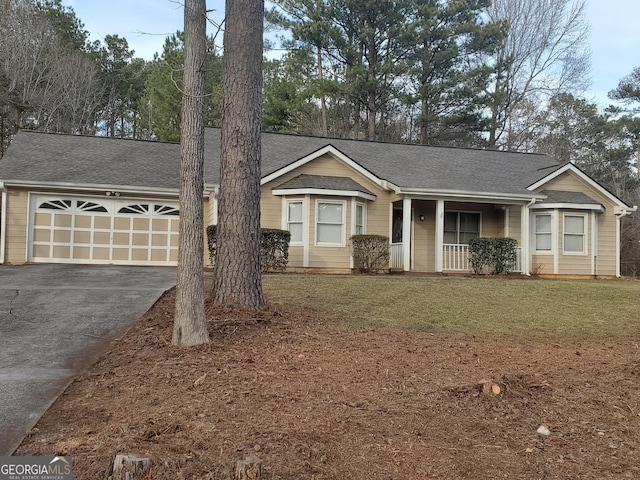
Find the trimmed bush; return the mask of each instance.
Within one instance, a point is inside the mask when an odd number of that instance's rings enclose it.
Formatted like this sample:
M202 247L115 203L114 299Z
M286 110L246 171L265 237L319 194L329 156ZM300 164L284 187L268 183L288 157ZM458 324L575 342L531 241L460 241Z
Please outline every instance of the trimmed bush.
M378 235L355 235L350 238L350 246L354 264L354 268L361 273L376 273L383 269L388 268L390 252L389 237Z
M517 259L517 241L512 238L504 238L484 237L470 240L469 244L470 262L472 269L475 274L480 274L484 272L486 268L491 268L491 275L498 275L511 272L515 268Z
M288 249L291 235L289 231L277 229L273 229L261 228L260 248L261 272L270 272L285 271L288 261ZM207 235L210 263L214 265L217 252L217 225L211 225L207 227Z
M288 249L291 236L290 232L286 230L261 228L261 270L264 272L281 272L286 270L288 259Z

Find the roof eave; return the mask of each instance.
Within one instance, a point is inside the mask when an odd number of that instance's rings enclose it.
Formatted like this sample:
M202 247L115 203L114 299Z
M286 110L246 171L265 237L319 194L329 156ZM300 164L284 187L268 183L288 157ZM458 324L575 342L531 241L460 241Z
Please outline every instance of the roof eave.
M435 189L404 188L400 187L397 193L407 196L416 196L440 198L447 198L471 200L482 201L512 201L520 203L527 202L534 200L545 200L546 195L535 192L531 192L531 194L504 193L500 192L482 192L457 190Z
M555 203L544 203L532 205L530 208L533 209L549 209L572 210L590 210L595 211L599 213L604 213L605 209L604 205L598 204L585 204L565 202L559 202Z
M106 194L106 192L115 193L140 194L148 194L152 193L162 195L167 195L176 196L179 192L177 188L134 186L107 184L83 184L63 182L45 182L33 181L5 180L4 183L6 187L23 188L28 188L49 189L54 188L72 191L82 191L101 192Z
M376 196L372 194L355 190L336 190L316 188L297 188L295 189L273 189L272 194L276 196L297 195L333 196L354 197L361 198L372 201L376 201Z

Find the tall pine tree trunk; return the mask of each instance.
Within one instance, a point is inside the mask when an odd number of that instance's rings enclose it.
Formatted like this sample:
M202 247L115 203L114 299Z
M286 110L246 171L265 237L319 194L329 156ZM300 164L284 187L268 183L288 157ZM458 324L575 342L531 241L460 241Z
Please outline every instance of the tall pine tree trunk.
M209 341L204 307L203 264L203 193L204 183L203 176L204 154L204 113L206 66L206 0L186 0L184 8L185 37L184 86L182 101L180 187L180 220L178 266L174 323L172 343L183 345L194 345Z
M229 305L234 304L249 308L260 308L264 306L260 267L260 182L263 34L264 0L226 0L226 27L224 37L224 64L219 211L217 235L217 252L214 273L213 298L216 303Z
M322 90L320 96L321 108L322 130L322 136L327 138L328 134L328 114L327 110L326 99L323 90L325 85L321 85ZM322 55L320 47L317 47L317 51L318 79L323 83L323 70Z

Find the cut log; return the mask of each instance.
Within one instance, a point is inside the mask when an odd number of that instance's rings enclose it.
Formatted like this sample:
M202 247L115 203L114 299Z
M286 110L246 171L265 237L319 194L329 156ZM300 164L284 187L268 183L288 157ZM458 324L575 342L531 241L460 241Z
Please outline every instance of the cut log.
M256 480L262 478L262 460L253 454L249 454L244 460L236 460L234 480Z
M494 383L490 380L481 380L478 385L481 390L483 395L490 396L496 396L500 395L501 391L501 387L497 384Z
M118 454L114 457L112 480L135 480L144 478L151 465L151 458L136 454L128 453L130 454Z

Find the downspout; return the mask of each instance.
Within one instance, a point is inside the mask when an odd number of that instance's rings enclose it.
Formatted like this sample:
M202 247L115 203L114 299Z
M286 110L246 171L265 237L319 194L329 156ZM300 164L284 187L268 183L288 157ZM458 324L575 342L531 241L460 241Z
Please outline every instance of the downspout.
M0 193L1 197L0 218L0 264L4 264L5 262L6 235L7 201L7 191L6 187L4 183L0 181Z
M597 219L596 212L592 210L591 215L591 273L594 277L597 276L597 254L598 250L597 235L597 225L598 221Z

